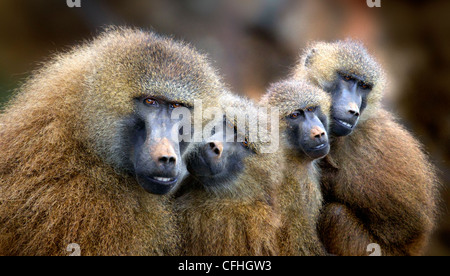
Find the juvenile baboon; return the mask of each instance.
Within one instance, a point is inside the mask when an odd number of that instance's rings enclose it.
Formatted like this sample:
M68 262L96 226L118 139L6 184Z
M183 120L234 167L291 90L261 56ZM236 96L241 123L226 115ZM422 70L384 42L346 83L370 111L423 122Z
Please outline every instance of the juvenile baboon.
M185 149L179 145L178 137L169 134L180 122L170 118L171 111L181 106L191 107L194 100L207 96L211 99L223 88L220 79L209 65L207 59L189 46L155 34L129 28L111 28L92 41L54 58L28 80L0 116L0 255L68 255L67 246L73 242L80 245L82 255L154 255L177 254L178 236L174 223L175 219L168 196L154 195L170 193L182 178L185 170L181 157Z
M325 90L332 96L331 149L330 154L321 162L322 174L322 188L326 204L323 209L319 223L319 231L325 246L330 253L341 255L368 255L367 248L370 243L380 244L382 255L419 255L423 253L434 225L436 210L437 181L434 170L418 141L396 121L395 117L380 106L380 101L385 85L385 74L380 66L361 44L350 40L332 43L315 43L306 50L294 72L294 78L306 78L315 85Z
M319 213L322 206L322 195L320 189L320 177L317 160L324 157L330 150L327 133L331 101L327 93L303 81L287 80L273 84L261 100L261 104L279 108L280 112L281 149L285 164L283 184L277 188L277 201L281 215L282 225L278 233L278 239L281 255L325 255L325 249L321 243L316 229Z
M243 256L274 255L278 253L275 234L279 226L279 217L274 207L274 189L280 180L280 173L284 163L278 153L261 153L262 145L257 141L250 141L246 138L239 142L238 136L246 136L246 127L257 124L258 110L249 100L230 94L224 94L220 99L221 105L219 109L223 114L226 106L233 107L234 113L246 116L248 124L243 129L236 127L236 119L227 113L224 121L220 116L219 125L225 124L225 128L216 127L213 136L201 143L193 145L185 157L190 176L183 184L188 186L177 200L176 204L180 218L184 255L211 255L215 256L226 255ZM231 131L234 137L233 141L227 142L224 134Z

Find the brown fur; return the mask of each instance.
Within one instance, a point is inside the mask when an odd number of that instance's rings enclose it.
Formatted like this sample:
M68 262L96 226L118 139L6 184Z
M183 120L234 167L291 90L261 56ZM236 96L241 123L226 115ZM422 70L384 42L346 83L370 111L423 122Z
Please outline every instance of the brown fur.
M278 234L278 240L280 247L280 255L322 255L326 253L319 239L316 228L316 224L322 204L322 195L320 189L320 175L317 166L317 161L301 155L297 150L291 146L285 136L287 132L287 126L284 120L293 111L311 106L319 106L324 114L328 117L331 103L330 97L324 92L304 82L291 80L273 84L266 95L261 100L262 104L280 108L280 131L282 136L281 151L285 161L284 180L277 190L277 203L281 212L282 226Z
M380 244L383 255L418 255L422 254L434 225L435 197L435 184L436 178L432 169L418 142L385 111L381 111L363 124L358 126L356 131L348 137L336 138L329 156L323 164L323 185L331 204L327 206L323 216L320 232L331 253L342 255L367 255L366 249L367 245L374 242Z
M227 187L208 189L192 178L186 182L193 187L176 201L181 218L184 254L188 255L237 256L249 256L276 255L278 251L275 234L280 224L279 216L274 206L274 189L279 182L280 176L280 169L284 165L278 153L258 153L260 144L256 142L250 146L257 152L245 158L244 163L244 171ZM249 114L251 118L257 118L257 113L250 101L238 97L224 94L221 101L225 106L233 106L243 113Z
M338 70L345 70L363 77L375 85L369 96L368 105L353 133L348 136L334 138L329 155L321 162L322 174L322 186L326 203L319 222L319 229L323 242L330 253L341 255L368 255L367 246L371 243L378 243L381 247L382 255L419 255L423 253L433 228L436 214L437 179L433 168L419 143L387 112L380 107L379 101L385 86L384 74L381 68L367 52L361 44L351 41L342 41L334 43L317 43L307 50L294 74L298 78L305 77L323 89L332 83Z
M140 187L133 176L122 170L120 162L123 152L119 152L116 144L122 136L120 119L133 113L133 98L146 95L157 96L191 105L194 99L221 89L221 82L205 58L189 46L154 34L132 29L110 29L94 40L65 54L57 56L29 79L0 117L0 255L68 255L66 248L69 243L79 243L82 255L155 255L178 254L177 248L178 238L169 197L149 194Z

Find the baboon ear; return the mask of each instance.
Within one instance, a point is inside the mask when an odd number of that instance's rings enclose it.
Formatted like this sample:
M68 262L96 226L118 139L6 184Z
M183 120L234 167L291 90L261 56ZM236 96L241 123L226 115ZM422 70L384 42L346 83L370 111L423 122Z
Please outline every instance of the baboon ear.
M315 50L314 48L310 50L306 55L306 57L304 62L304 66L308 69L311 64L311 61L314 56L316 52L316 48Z

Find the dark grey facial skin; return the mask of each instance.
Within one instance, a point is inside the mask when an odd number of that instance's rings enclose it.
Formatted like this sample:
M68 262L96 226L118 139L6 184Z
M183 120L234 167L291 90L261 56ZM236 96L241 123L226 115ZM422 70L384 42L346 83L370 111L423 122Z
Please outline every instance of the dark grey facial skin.
M295 149L301 154L311 159L317 159L322 158L329 153L330 148L326 126L327 126L327 119L319 107L310 107L303 110L297 110L292 113L285 119L287 122L287 136L289 145Z
M248 156L254 153L248 147L248 143L235 141L237 137L236 132L234 142L226 142L225 134L227 133L227 128L233 132L233 129L224 122L224 126L223 131L215 132L211 138L204 142L196 144L185 158L187 169L191 175L195 177L202 185L207 186L222 187L231 184L239 175L244 169L244 164L243 160Z
M331 93L333 104L332 102L331 118L332 116L331 133L334 136L345 136L351 134L357 125L361 114L367 106L367 96L372 89L373 85L365 82L364 79L356 75L340 72L342 73L338 73L338 77L334 84L331 85L329 89L325 89Z
M133 117L129 122L130 135L131 139L130 148L130 166L140 186L150 193L161 195L166 194L172 191L182 176L183 165L181 156L186 146L180 146L178 139L178 127L180 120L171 118L172 111L176 108L181 107L180 104L168 102L161 99L153 98L141 98L135 100L136 111Z

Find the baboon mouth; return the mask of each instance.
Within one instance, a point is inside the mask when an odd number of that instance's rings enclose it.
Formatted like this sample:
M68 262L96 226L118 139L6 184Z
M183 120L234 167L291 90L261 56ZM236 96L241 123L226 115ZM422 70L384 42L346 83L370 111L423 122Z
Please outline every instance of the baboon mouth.
M211 177L215 176L219 174L224 170L223 163L218 160L212 160L204 155L204 152L203 152L197 156L197 162L199 162L198 167L193 169L192 168L191 164L188 164L188 170L191 174L202 177ZM199 166L201 169L200 171L198 168Z
M161 177L155 176L150 178L154 179L153 180L163 183L170 183L175 181L176 179L177 178L173 178Z
M314 150L319 150L324 148L328 145L325 143L321 143L323 144L320 144L312 148Z
M329 143L325 142L313 147L311 147L307 150L305 152L306 155L313 159L318 159L322 158L328 154L329 152Z
M178 181L177 177L173 178L163 177L158 176L156 177L154 176L142 175L137 177L139 185L143 188L148 192L154 194L163 195L169 193L176 185Z
M353 129L355 125L344 121L336 118L334 118L335 122L340 125L344 127L349 129Z
M164 184L169 185L173 184L177 182L177 178L173 178L159 177L149 177L151 180L159 184Z

